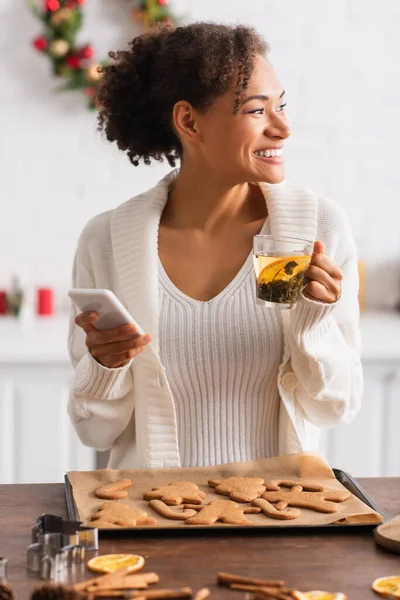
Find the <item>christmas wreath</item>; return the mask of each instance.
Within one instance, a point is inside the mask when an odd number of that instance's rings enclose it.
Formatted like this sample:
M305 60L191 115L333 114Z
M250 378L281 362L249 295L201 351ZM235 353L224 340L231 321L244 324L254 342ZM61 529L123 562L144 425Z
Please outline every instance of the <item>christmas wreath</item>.
M93 109L96 105L97 89L102 76L100 67L106 63L105 61L99 62L94 61L95 54L93 45L88 43L83 45L77 44L77 36L83 25L83 6L86 0L44 0L40 7L35 0L28 0L33 12L43 24L43 32L33 40L33 46L41 53L47 55L51 63L53 74L65 81L58 89L62 91L75 90L83 91L88 100L88 106ZM137 2L132 11L132 18L144 30L148 29L155 23L161 22L175 24L176 20L170 7L170 0L142 0Z

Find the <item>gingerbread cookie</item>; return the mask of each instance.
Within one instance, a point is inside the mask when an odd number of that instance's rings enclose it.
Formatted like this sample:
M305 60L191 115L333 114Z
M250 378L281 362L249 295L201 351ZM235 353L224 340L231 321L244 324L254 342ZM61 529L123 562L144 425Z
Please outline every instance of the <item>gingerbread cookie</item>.
M320 485L316 484L299 482L300 481L286 480L271 480L265 482L266 491L280 491L280 487L291 488L296 486L300 486L304 491L324 491L324 487Z
M100 529L116 529L121 528L121 526L101 519L97 519L89 522L85 524L88 528L89 527Z
M229 496L233 500L239 502L250 502L254 499L259 497L266 489L263 479L259 478L233 476L223 480L209 480L208 483L211 487L215 488L216 493Z
M260 512L259 507L241 507L236 503L230 500L212 500L209 504L204 506L190 505L184 505L185 508L191 508L200 511L197 515L186 520L184 524L193 525L204 525L208 526L214 524L218 521L228 524L237 525L255 525L243 516L245 515L243 514Z
M112 483L108 484L99 488L95 492L95 494L98 498L111 500L115 499L122 499L127 498L128 494L125 490L133 485L131 479L122 479Z
M199 487L194 483L182 481L176 481L165 486L161 486L152 488L152 491L145 493L143 497L146 500L160 499L167 505L179 505L183 503L202 504L203 500L206 496L204 492L200 491Z
M309 484L298 482L291 482L295 484L290 489L285 491L281 489L278 491L267 491L260 497L271 503L279 510L284 510L289 506L301 508L305 508L319 512L326 513L335 513L338 509L337 504L345 501L352 496L349 492L342 490L330 490L322 489L322 491L305 491Z
M196 511L192 510L193 509L184 510L181 512L177 512L172 509L166 504L160 500L154 499L149 501L149 506L159 514L165 518L175 520L185 520L196 515Z
M148 516L146 512L128 505L114 502L107 502L100 505L91 520L96 528L96 521L100 521L102 523L109 523L125 527L135 527L140 526L155 525L156 521Z
M275 519L286 520L290 520L298 518L301 514L301 511L295 508L283 508L279 510L278 508L266 500L262 498L257 498L252 501L253 506L259 507L265 515L271 517Z

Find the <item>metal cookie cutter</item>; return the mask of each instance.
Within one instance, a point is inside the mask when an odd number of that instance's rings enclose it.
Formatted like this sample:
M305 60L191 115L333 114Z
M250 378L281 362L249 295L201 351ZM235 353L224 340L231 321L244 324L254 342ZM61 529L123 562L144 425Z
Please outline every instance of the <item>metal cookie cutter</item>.
M27 569L39 573L42 579L54 579L62 572L74 564L81 564L84 560L86 550L98 550L98 530L94 528L81 527L81 521L67 521L55 515L43 514L37 520L32 529L32 542L27 549Z
M28 570L39 573L42 579L55 579L57 574L68 568L69 562L68 553L63 551L65 549L57 550L54 546L37 543L28 546L27 553L27 566Z
M7 579L7 567L8 559L4 557L0 557L0 583L2 583L6 581Z
M37 520L35 524L32 528L32 543L39 542L39 535L45 533L60 533L62 536L62 542L61 547L68 545L75 545L82 546L89 551L99 549L98 536L98 529L90 527L83 527L81 521L71 521L65 520L61 517L49 514L42 514Z
M69 546L58 548L54 545L38 542L28 546L27 551L27 566L28 570L39 573L42 579L55 579L59 573L64 571L74 564L80 564L84 561L85 555L85 548L77 545Z

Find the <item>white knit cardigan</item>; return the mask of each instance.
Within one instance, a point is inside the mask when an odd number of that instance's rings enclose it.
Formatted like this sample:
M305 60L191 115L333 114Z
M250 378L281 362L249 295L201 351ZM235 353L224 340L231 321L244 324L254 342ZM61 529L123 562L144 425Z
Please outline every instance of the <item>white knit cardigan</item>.
M96 362L86 349L84 332L74 324L76 309L72 307L69 340L69 351L75 370L75 379L71 390L68 412L82 443L100 450L111 449L109 465L112 469L180 467L176 417L173 399L164 368L159 358L158 305L158 232L161 214L166 203L169 189L178 172L173 171L152 189L91 220L80 237L73 270L73 286L81 288L108 288L117 295L144 330L152 335L152 343L126 367L110 370ZM357 297L358 284L356 251L347 219L340 207L304 188L284 182L280 184L260 184L266 200L272 234L315 240L320 226L327 253L343 271L343 291L341 299L333 305L314 302L302 297L295 310L281 311L284 335L284 351L278 377L278 388L281 400L279 419L279 455L318 449L320 428L351 421L360 407L362 388L358 324L359 315Z

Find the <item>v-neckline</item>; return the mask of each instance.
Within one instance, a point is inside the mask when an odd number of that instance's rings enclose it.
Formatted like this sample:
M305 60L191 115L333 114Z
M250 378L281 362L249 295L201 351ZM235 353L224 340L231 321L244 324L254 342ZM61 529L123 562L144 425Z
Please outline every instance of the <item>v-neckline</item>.
M159 253L157 253L158 265L161 281L175 297L185 301L186 303L194 305L209 305L220 300L227 295L232 295L248 275L253 268L253 264L252 249L240 269L226 287L215 296L205 301L199 300L187 295L174 284L168 275L164 267L160 258ZM269 216L267 216L258 234L266 234L269 229Z

